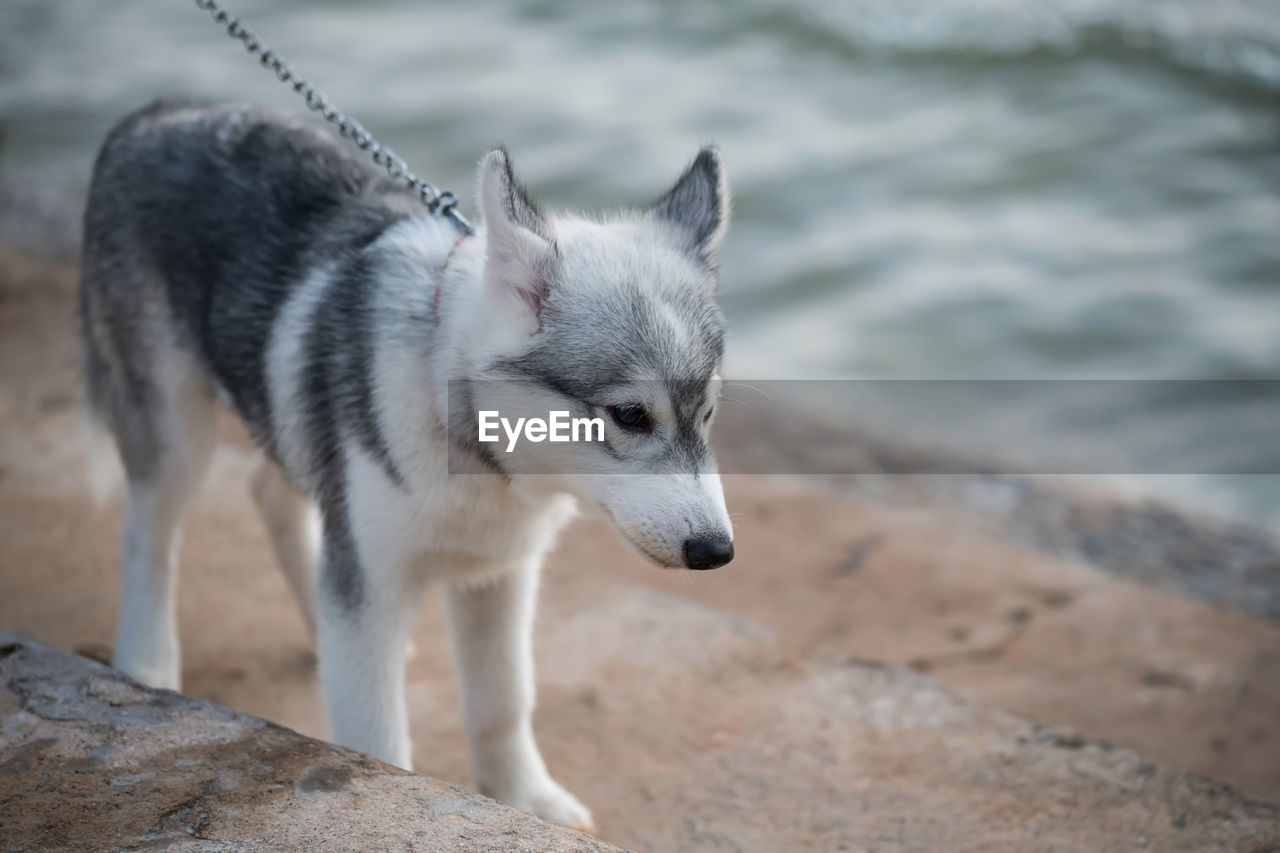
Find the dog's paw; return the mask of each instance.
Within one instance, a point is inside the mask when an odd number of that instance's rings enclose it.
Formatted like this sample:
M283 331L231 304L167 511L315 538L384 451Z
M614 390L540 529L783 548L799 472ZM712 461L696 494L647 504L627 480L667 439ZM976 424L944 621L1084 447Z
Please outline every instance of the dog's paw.
M181 692L181 677L179 668L172 663L142 664L128 660L124 660L117 654L113 660L112 665L143 685L157 689Z
M514 798L508 804L533 814L545 820L567 826L583 832L594 834L596 830L591 812L575 796L551 779L546 779L543 783L520 797Z

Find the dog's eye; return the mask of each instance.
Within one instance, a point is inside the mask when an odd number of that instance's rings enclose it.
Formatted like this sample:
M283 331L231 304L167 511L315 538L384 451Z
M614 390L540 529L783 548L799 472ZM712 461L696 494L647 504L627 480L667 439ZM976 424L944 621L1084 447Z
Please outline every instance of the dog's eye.
M704 416L703 421L705 423L709 422L714 412L714 406L707 410L707 412Z
M634 403L625 403L619 405L607 407L607 410L616 423L625 429L637 432L650 432L653 427L653 420L642 404Z

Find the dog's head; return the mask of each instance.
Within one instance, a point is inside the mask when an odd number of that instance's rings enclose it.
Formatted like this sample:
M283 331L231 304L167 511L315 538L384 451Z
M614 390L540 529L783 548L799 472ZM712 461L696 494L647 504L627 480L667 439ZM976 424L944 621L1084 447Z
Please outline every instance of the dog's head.
M491 151L479 165L479 200L484 219L483 322L473 327L468 345L473 352L470 410L494 410L513 423L520 417L547 418L550 412L568 412L571 418L599 419L586 430L600 440L563 442L518 440L509 451L506 436L484 453L513 480L535 477L599 507L628 542L661 566L706 569L726 564L733 556L732 531L708 437L718 395L725 323L715 300L718 249L728 225L729 193L720 154L704 147L673 187L648 210L598 221L567 215L543 215L522 190L504 150Z

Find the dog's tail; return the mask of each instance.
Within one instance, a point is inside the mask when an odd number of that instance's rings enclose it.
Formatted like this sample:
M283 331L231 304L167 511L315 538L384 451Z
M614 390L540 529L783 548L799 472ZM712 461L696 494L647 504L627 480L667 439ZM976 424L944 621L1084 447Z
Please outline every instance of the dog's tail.
M91 366L86 364L81 411L81 443L84 454L86 483L94 504L99 507L115 494L123 480L123 470L116 441L105 419L100 398L95 387Z

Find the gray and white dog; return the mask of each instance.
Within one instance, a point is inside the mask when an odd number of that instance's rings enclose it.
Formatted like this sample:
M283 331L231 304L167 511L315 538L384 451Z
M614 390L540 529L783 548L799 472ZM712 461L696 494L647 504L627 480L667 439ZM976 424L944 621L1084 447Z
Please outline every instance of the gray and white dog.
M177 690L181 682L175 611L175 543L182 513L204 476L215 440L215 406L221 402L242 420L263 455L250 484L273 548L316 636L322 685L334 740L405 768L412 762L404 687L406 648L420 591L428 581L445 581L476 784L482 792L547 819L589 830L591 813L550 776L534 742L531 630L541 561L580 499L602 510L625 540L662 567L716 568L733 558L732 532L707 435L719 385L724 323L715 302L717 252L728 225L729 193L719 154L704 148L668 193L647 211L602 220L541 213L518 184L505 151L491 150L477 167L482 225L472 237L427 212L413 193L375 173L318 128L289 116L250 108L158 102L128 117L111 132L98 155L86 214L81 298L88 411L103 446L112 434L127 478L128 503L123 532L123 589L114 663L144 683ZM482 445L458 413L503 407L493 388L515 381L521 409L595 414L604 424L603 442L566 447L528 441L512 449Z

